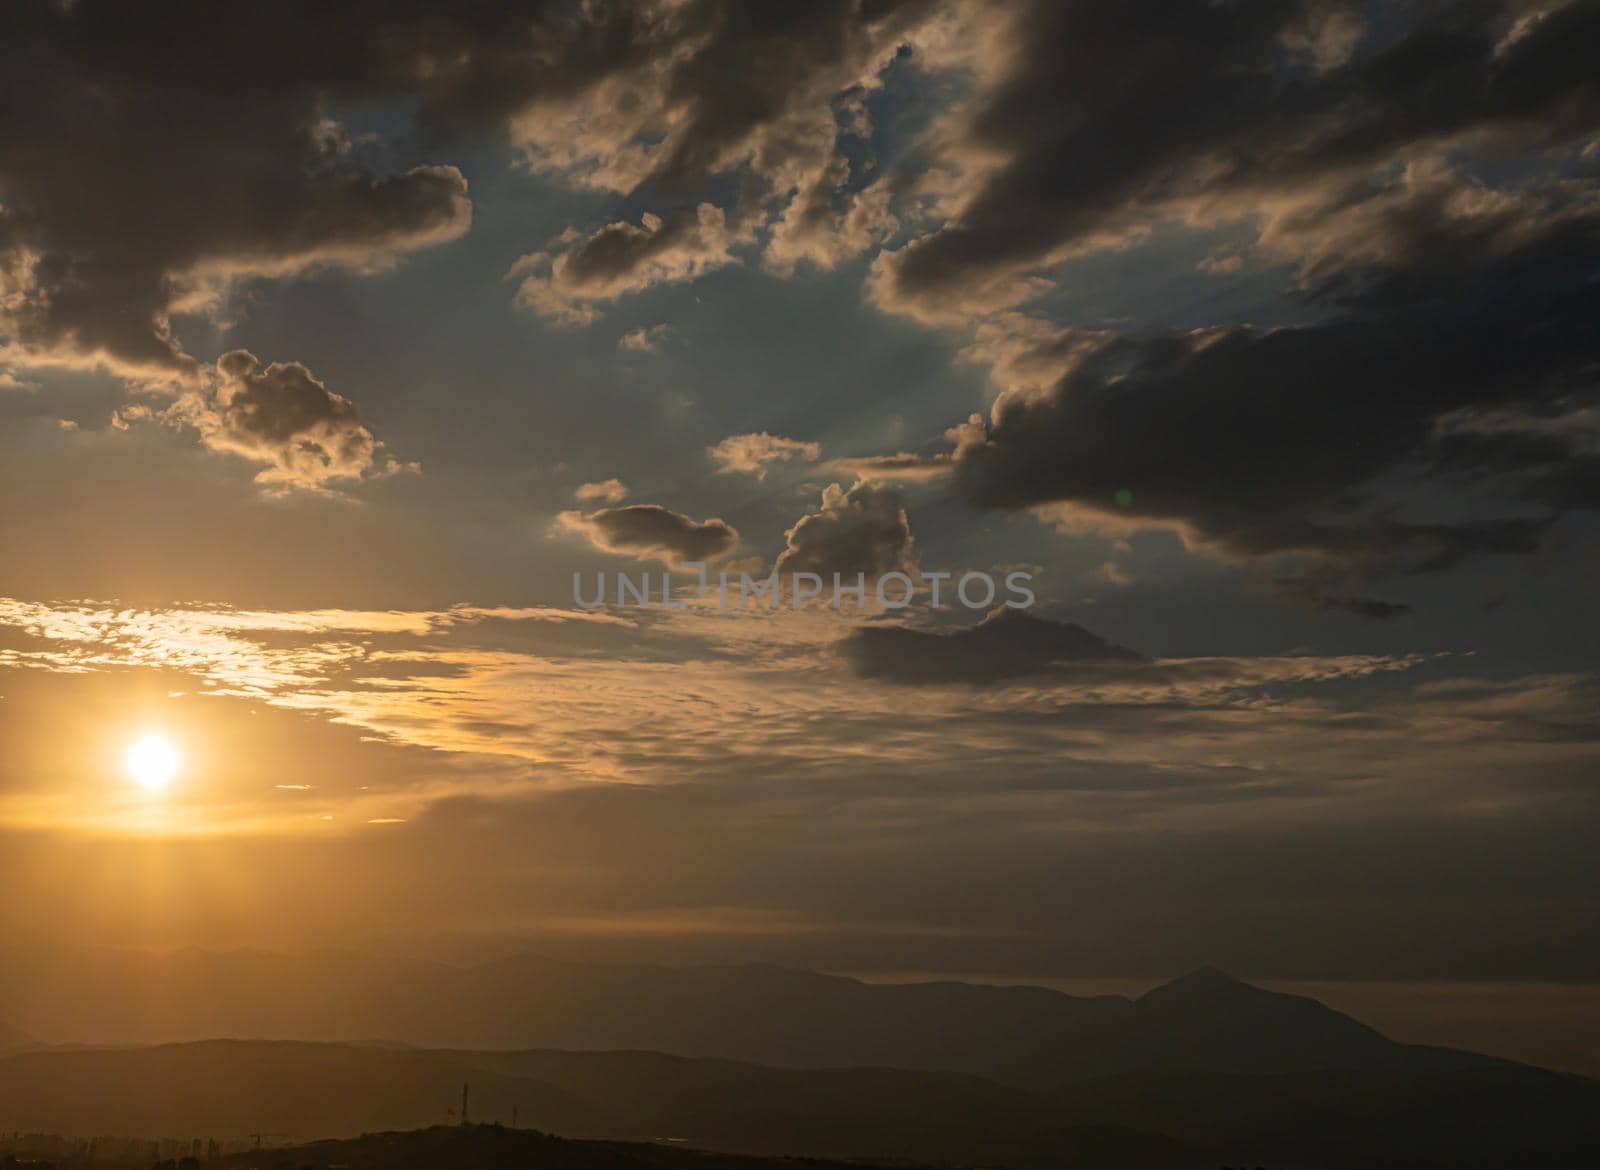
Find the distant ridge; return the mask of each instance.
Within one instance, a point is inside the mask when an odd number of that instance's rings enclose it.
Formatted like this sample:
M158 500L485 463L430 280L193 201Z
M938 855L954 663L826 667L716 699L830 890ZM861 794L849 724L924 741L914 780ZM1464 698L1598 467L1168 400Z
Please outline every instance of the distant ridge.
M1400 1044L1314 1001L1255 988L1213 969L1199 970L1138 998L1071 996L1048 989L958 983L869 984L854 979L762 965L678 967L569 963L527 954L469 968L345 955L293 957L192 951L60 968L11 966L1 975L10 1002L34 1009L28 1023L42 1033L127 1042L233 1036L391 1042L450 1049L639 1049L791 1067L889 1067L960 1072L1043 1091L1100 1075L1171 1070L1235 1072L1480 1067L1496 1063L1487 1057Z

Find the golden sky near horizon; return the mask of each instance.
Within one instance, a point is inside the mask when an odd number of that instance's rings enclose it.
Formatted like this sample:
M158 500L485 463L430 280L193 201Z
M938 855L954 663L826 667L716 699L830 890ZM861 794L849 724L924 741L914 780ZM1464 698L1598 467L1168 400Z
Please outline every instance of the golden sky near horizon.
M1593 658L1600 471L1600 122L1593 4L1405 6L1380 19L1343 4L1182 6L959 0L744 5L708 0L473 6L445 21L405 3L333 10L267 5L245 26L225 7L18 1L0 43L0 788L0 937L57 945L419 948L470 956L548 944L587 952L1045 978L1164 977L1204 964L1293 981L1578 984L1593 978L1600 676ZM579 605L573 583L692 568L783 579L947 574L945 604L724 606ZM966 573L1030 575L1033 606L961 605L948 592Z

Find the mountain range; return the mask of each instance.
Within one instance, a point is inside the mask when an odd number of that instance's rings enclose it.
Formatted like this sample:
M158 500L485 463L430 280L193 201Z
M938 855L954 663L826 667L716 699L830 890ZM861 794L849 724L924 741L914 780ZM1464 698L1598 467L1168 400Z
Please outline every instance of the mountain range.
M1261 990L1207 968L1130 999L953 983L883 985L762 966L682 968L586 965L526 957L469 969L412 964L381 973L363 962L324 959L291 968L265 956L191 954L144 957L151 980L86 1008L97 1019L127 1011L123 1029L333 1039L183 1039L178 1043L37 1047L0 1056L0 1131L313 1139L433 1126L452 1118L466 1084L474 1122L513 1122L571 1138L666 1142L763 1157L785 1155L1010 1167L1027 1170L1075 1166L1170 1170L1237 1164L1343 1170L1349 1167L1588 1167L1600 1142L1600 1082L1463 1052L1401 1044L1313 1000ZM52 999L8 969L5 1001L31 1009L26 1025L43 1032ZM79 972L57 994L107 986L105 971Z
M638 1049L790 1067L888 1067L961 1072L1044 1092L1091 1077L1151 1071L1283 1072L1339 1068L1427 1070L1492 1066L1490 1058L1397 1043L1314 1000L1252 988L1215 970L1200 970L1139 997L1076 997L1040 987L1008 987L949 982L874 984L849 978L760 965L680 967L573 963L526 955L472 967L338 955L295 957L245 952L123 954L72 963L23 956L0 974L0 1007L14 1025L47 1041L126 1044L233 1037L403 1043L426 1048L603 1050Z

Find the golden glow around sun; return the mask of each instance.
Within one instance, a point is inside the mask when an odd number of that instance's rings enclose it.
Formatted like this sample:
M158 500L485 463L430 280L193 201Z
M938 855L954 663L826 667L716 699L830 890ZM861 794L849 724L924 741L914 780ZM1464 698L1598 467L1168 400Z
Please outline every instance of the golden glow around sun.
M157 735L146 735L131 746L126 754L125 763L130 776L140 787L153 792L165 789L178 771L179 757L173 746L165 739Z

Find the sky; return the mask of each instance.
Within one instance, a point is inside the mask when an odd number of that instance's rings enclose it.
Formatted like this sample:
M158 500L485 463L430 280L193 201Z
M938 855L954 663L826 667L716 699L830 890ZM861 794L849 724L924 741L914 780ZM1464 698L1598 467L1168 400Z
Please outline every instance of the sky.
M1600 5L1532 2L833 0L787 5L708 0L236 6L15 2L0 53L0 864L0 933L35 946L400 947L465 958L520 950L1051 980L1167 977L1201 964L1298 984L1563 986L1580 999L1596 981L1596 506L1600 501ZM578 603L600 581L673 572L675 607ZM781 582L783 604L743 606L694 589L694 566ZM951 581L1028 573L1032 606L952 604ZM865 601L792 600L802 573L867 582ZM177 757L152 788L131 781L126 753L151 736ZM903 572L919 587L910 606L880 604L872 584ZM926 574L951 573L935 606Z

